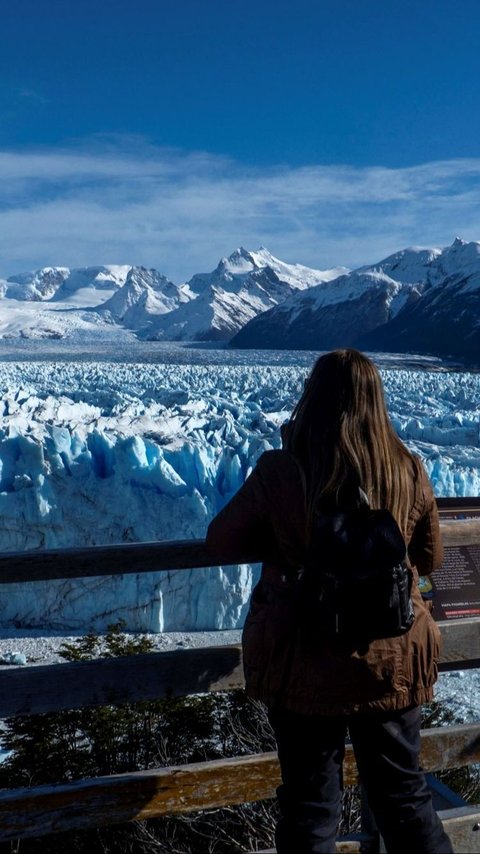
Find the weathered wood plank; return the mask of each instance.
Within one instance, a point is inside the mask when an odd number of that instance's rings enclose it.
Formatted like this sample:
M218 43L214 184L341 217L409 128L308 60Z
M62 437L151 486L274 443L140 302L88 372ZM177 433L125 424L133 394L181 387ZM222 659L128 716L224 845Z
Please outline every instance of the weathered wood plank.
M458 854L480 854L480 809L476 806L441 811L438 813L446 831L450 837L454 851ZM349 841L341 839L336 844L336 852L356 852L361 850L360 842L353 839ZM258 854L276 854L276 849L269 849L268 851L258 852Z
M422 730L421 735L421 762L424 770L431 773L441 770L446 770L480 762L480 723L433 728ZM344 779L345 785L355 785L358 781L357 770L352 748L347 744L344 767Z
M349 837L343 837L336 840L336 854L354 854L361 851L362 841L366 838L363 834L352 835ZM256 852L256 854L276 854L276 849L265 850Z
M467 513L470 511L476 512L480 510L480 496L461 497L457 496L453 496L451 497L440 497L436 498L437 505L440 513L449 513L457 511L461 511Z
M180 569L186 569L215 566L215 562L207 550L203 540L119 544L107 546L95 546L79 548L0 553L0 575L1 583L8 583L69 578L74 577L90 577Z
M244 685L240 644L224 646L173 651L82 662L24 667L0 667L0 717L57 711L63 709L165 698L205 692L238 689ZM439 623L444 641L440 669L445 670L464 668L480 663L478 659L480 647L480 620L467 619Z
M99 778L60 785L0 792L0 841L129 821L152 818L157 816L191 812L274 797L281 778L276 753L267 753ZM455 739L446 728L423 731L422 736L422 762L426 770L435 770L442 756L441 767L445 768L480 760L480 726L466 725L456 728ZM352 749L347 746L344 782L349 786L357 781L356 769ZM432 751L431 744L435 740L438 744Z
M443 823L445 829L451 840L453 849L458 854L480 854L480 805L474 805L476 806L456 808L447 810L441 810L438 814Z
M438 813L446 831L450 837L454 851L458 854L480 854L480 810L478 806L473 806L441 811ZM339 839L336 844L336 852L357 852L361 850L361 842L352 838L351 840ZM276 849L270 849L257 854L276 854Z
M444 671L476 667L480 667L480 620L475 618L467 618L457 620L441 621L437 623L440 629L442 637L442 647L440 663L440 670Z
M440 526L443 544L446 548L464 545L480 544L480 517L475 519L455 520L440 520Z
M361 851L361 840L360 837L357 839L340 839L336 841L336 849L337 854L354 854ZM276 849L267 849L269 850L260 851L256 854L276 854Z
M426 772L434 772L474 764L480 762L480 723L466 724L426 729L421 731L422 739L421 756L422 766Z
M0 718L18 715L44 713L64 709L166 698L206 692L230 690L242 687L244 683L241 659L241 647L237 645L220 646L100 659L94 661L0 669Z
M63 549L0 553L0 583L9 583L82 577L90 577L215 566L222 562L210 554L203 540L147 542ZM480 518L463 520L441 520L441 528L445 547L451 547L466 544L480 543ZM258 563L258 556L246 552L238 555L237 563Z
M40 787L33 790L23 789L10 792L0 792L0 841L31 836L39 836L47 833L100 826L111 823L152 818L161 815L195 811L210 805L216 807L272 797L279 782L279 773L276 755L272 753L169 768L93 779L65 785Z

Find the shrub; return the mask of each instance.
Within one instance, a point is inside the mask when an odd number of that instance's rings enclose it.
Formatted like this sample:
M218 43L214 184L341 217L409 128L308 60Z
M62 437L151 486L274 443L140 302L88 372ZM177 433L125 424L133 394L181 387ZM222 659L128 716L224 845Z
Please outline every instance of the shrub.
M6 719L2 748L13 752L0 768L0 786L7 788L65 782L76 779L207 760L274 749L274 738L262 706L248 699L243 691L66 711ZM229 854L272 846L276 807L273 802L244 805L190 815L161 818L147 822L131 823L86 831L55 834L37 839L20 841L19 850L24 854L82 854L115 854L148 854L152 852L175 854L182 852ZM61 656L68 661L85 661L101 656L108 657L151 652L153 643L145 636L130 638L124 634L122 622L111 626L103 640L93 633L61 648Z

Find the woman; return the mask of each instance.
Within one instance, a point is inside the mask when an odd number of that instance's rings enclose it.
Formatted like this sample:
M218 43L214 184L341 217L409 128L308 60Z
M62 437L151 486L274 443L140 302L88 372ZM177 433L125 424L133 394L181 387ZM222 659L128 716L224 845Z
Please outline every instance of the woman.
M373 363L358 351L349 349L330 352L317 360L288 424L283 431L284 450L265 452L241 489L211 523L206 540L211 550L225 561L249 550L263 557L262 577L254 591L243 635L246 690L250 696L265 701L276 736L283 783L278 790L281 817L276 830L277 854L303 854L307 852L333 852L341 807L342 771L345 737L348 730L369 803L389 854L412 852L439 854L453 850L432 805L431 797L419 764L421 704L432 699L439 652L439 633L418 590L418 576L428 574L441 564L442 552L435 498L423 467L397 437L388 418L380 377ZM310 638L298 625L292 581L304 561L314 513L341 493L342 484L359 483L368 496L371 508L388 508L405 536L413 577L412 597L416 619L406 634L352 646L333 640Z

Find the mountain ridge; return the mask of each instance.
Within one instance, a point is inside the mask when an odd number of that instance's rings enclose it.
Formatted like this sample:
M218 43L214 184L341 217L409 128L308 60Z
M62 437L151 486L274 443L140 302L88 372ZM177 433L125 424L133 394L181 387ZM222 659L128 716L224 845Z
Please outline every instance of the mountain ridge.
M448 357L465 358L476 363L480 362L480 243L456 238L451 245L443 249L424 249L413 247L400 251L375 264L356 269L327 285L316 287L305 293L294 295L277 307L252 320L230 342L230 346L242 348L278 348L323 350L337 347L354 346L362 349L425 353Z
M221 258L213 272L196 274L187 282L176 285L155 269L126 265L111 265L70 269L66 267L44 267L37 271L11 276L0 283L0 295L5 300L20 303L40 303L46 313L64 303L69 310L84 309L77 321L88 324L117 324L134 332L140 338L147 340L214 340L227 341L253 317L287 298L292 292L304 290L343 273L346 269L317 270L298 264L289 264L276 258L264 246L253 252L239 246L230 256ZM58 313L53 324L49 321L37 329L29 316L28 327L22 333L28 337L62 337ZM70 315L70 324L76 319Z
M264 247L251 251L241 246L220 260L212 272L194 274L188 282L175 284L156 269L132 265L100 265L76 268L50 266L0 280L0 338L69 338L74 334L109 332L110 337L119 328L146 341L175 341L222 342L236 348L323 350L353 345L362 349L425 353L480 362L480 242L455 239L450 246L439 248L410 247L351 271L344 267L321 270L279 260Z

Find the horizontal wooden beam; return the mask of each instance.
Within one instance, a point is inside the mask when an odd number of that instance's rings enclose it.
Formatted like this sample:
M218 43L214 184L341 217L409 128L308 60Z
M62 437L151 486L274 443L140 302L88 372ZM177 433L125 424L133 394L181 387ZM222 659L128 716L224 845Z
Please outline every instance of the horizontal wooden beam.
M444 497L437 497L436 502L440 513L464 512L463 513L480 511L480 496L456 496Z
M57 832L83 829L127 821L148 819L160 816L184 813L271 798L280 782L277 754L271 752L160 769L102 777L67 784L0 792L0 841ZM454 735L446 728L422 731L422 763L426 771L438 769L438 758L443 755L442 768L480 761L480 727L472 725L453 728ZM344 776L346 786L358 782L352 747L347 746ZM430 745L438 742L433 753Z
M448 671L475 667L480 668L480 618L465 618L438 622L442 637L442 647L440 663L440 671Z
M474 764L480 762L480 722L478 723L438 727L422 730L422 738L421 759L424 770L432 773L453 768Z
M438 814L451 841L453 850L458 854L480 854L480 805L441 810Z
M50 712L65 709L159 699L213 691L224 691L240 688L244 686L241 645L229 645L163 652L88 661L24 667L0 667L0 718L12 716ZM480 666L480 620L464 619L439 623L443 639L443 649L440 669L449 670Z
M203 540L188 540L121 544L75 548L0 553L0 583L10 583L83 577L113 576L125 574L207 567L222 564L221 556L212 557ZM442 536L446 547L480 543L480 517L466 520L441 520ZM247 551L238 555L237 563L259 563L259 556ZM230 561L226 560L224 564L229 565Z
M371 838L363 834L359 833L337 839L336 843L335 854L356 854L359 852L367 850L367 847L363 848L362 843L370 842ZM256 852L256 854L277 854L276 849L265 850Z
M476 545L480 543L480 516L479 518L458 520L440 520L440 526L443 544L447 548L465 545Z
M214 691L225 691L243 687L244 683L240 645L226 645L220 646L98 659L92 661L0 669L0 718L18 715L35 714L70 709L183 696Z
M203 540L190 540L186 541L169 541L146 543L135 543L77 548L0 553L0 578L2 583L9 583L82 577L112 576L125 574L215 566L216 562L209 553ZM253 562L252 556L247 556L248 560L238 562Z
M480 806L470 806L460 808L441 810L438 814L452 843L453 850L458 854L480 854ZM359 834L357 839L352 838L351 840L341 839L337 840L336 847L336 853L359 852L366 849L362 847ZM276 854L276 849L270 849L257 854Z
M85 780L70 784L0 792L0 841L76 829L83 829L127 821L148 819L162 815L191 812L210 807L217 807L272 797L279 782L277 755L273 753L175 767Z

